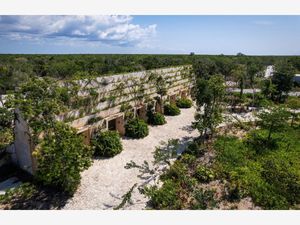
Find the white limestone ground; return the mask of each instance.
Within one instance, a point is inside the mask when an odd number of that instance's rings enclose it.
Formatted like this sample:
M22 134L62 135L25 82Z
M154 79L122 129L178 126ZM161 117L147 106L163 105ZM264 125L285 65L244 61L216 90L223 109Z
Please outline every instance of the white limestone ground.
M112 209L120 204L122 200L122 196L136 183L140 184L144 181L136 176L139 174L138 169L125 169L124 166L132 160L138 164L142 164L146 159L149 163L153 161L153 152L162 140L166 142L170 139L182 139L195 137L199 135L198 131L188 129L194 119L195 108L191 108L189 109L181 109L181 114L173 117L169 116L166 116L167 124L160 126L149 126L149 135L142 139L122 139L124 150L118 155L109 159L98 159L94 160L93 165L87 170L82 173L81 184L74 196L67 203L63 209ZM132 205L127 204L124 209L144 209L148 200L135 189L132 195Z

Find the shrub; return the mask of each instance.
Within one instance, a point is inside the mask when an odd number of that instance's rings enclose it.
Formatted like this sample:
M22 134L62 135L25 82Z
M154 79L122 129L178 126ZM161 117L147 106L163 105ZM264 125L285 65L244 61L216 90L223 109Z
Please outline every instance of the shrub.
M115 131L104 131L106 132L101 132L97 134L96 135L93 139L92 141L92 145L93 145L95 149L95 153L93 153L97 156L108 157L112 157L120 153L123 149L119 134Z
M156 187L158 186L154 186L147 188L147 186L144 190L145 195L149 197L150 199L150 205L155 209L169 209L167 210L174 209L182 209L183 205L183 204L182 200L178 197L180 192L180 188L179 184L171 180L166 180L163 184L161 188Z
M299 165L297 157L285 151L277 151L277 152L272 153L262 160L262 166L263 170L262 172L262 176L267 182L273 186L277 193L280 193L281 196L285 198L290 205L298 204L300 201L300 182Z
M163 174L160 176L161 180L166 180L170 179L179 180L183 180L184 178L188 173L188 169L185 164L178 160L176 160L173 165L171 165L169 169Z
M0 128L0 151L9 145L14 141L14 137L13 130L9 128Z
M126 136L134 138L141 138L145 137L149 134L149 130L147 125L143 120L136 118L129 120L125 126L125 130Z
M12 112L7 109L3 107L0 107L0 150L1 150L13 142L14 137L13 132L13 123L14 116Z
M196 158L197 159L194 155L186 154L182 154L180 158L180 161L188 165L189 165L189 167L193 166L196 162Z
M202 210L215 208L217 204L217 202L215 199L214 194L215 196L215 191L213 190L208 190L198 189L200 190L196 190L193 196L194 201L193 201L192 205L192 209L202 209Z
M248 148L253 150L258 154L262 153L268 150L273 150L278 148L278 139L272 137L268 139L267 136L267 132L263 130L259 130L257 131L255 130L248 135L246 141L245 139L245 144Z
M14 117L13 112L12 112L7 109L3 107L0 107L0 129L9 128L13 125L12 124Z
M288 129L283 129L279 132L274 132L271 139L268 140L268 130L256 130L251 133L245 141L241 141L236 138L230 137L218 137L214 144L214 148L216 151L216 163L213 167L230 182L227 187L227 199L233 201L246 196L250 196L255 204L265 209L288 209L299 204L300 189L299 185L300 177L298 172L299 168L298 157L299 159L299 132L292 128ZM275 148L277 150L270 150Z
M45 185L53 186L61 189L72 194L77 188L80 182L80 172L87 168L91 162L92 150L88 146L84 145L81 137L77 135L76 130L65 124L59 122L52 126L54 127L50 131L46 133L40 145L35 149L34 155L37 159L38 165L36 176L37 179Z
M189 167L193 167L196 159L192 156L188 157L185 157L188 155L181 157L181 160L177 160L171 165L169 169L164 172L160 177L161 180L164 181L168 180L172 180L177 183L178 183L182 190L187 191L192 191L194 186L198 183L196 179L190 176L189 171ZM188 164L188 162L190 162L193 164Z
M166 115L175 116L180 114L180 109L174 104L166 104L164 107L164 114Z
M204 166L201 166L201 165L197 167L194 175L200 182L209 182L214 179L214 174L212 170Z
M241 184L237 181L231 181L230 183L226 183L225 186L227 192L225 198L229 201L231 202L238 201L242 198L242 193L240 185Z
M30 183L26 182L27 183L23 183L19 186L15 188L12 188L6 191L4 195L0 195L0 204L9 204L20 201L20 200L24 201L28 200L27 201L34 196L37 191L35 187L35 186Z
M190 99L184 98L180 98L182 99L178 99L176 102L177 107L182 108L191 108L192 106L192 101Z
M272 105L272 101L268 100L264 95L260 93L256 93L255 98L253 104L253 106L258 107L267 107Z
M148 112L148 123L152 125L162 125L166 123L166 121L164 115L161 115L163 114L157 112L155 113L150 112L149 114Z

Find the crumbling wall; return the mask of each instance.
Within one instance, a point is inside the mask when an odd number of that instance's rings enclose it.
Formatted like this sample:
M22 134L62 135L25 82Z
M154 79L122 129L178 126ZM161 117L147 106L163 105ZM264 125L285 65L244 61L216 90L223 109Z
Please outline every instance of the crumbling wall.
M32 174L36 171L34 160L32 154L33 148L31 138L31 136L29 132L29 128L26 122L20 115L19 111L17 110L16 109L17 120L16 118L14 132L15 136L14 147L14 153L13 151L14 159L15 163L22 169L31 174Z

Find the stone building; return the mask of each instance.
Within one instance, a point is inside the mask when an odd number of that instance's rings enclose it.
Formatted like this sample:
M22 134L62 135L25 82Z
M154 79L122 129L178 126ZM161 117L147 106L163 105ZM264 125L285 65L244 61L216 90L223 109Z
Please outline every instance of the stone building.
M121 135L125 135L125 125L128 117L138 117L147 121L147 111L151 110L163 113L163 102L175 103L177 98L184 98L190 96L190 91L193 86L193 80L191 74L191 65L186 66L182 66L122 74L75 81L79 86L78 96L81 103L75 106L68 112L57 116L57 120L65 122L77 129L78 134L83 136L85 144L89 144L94 133L100 130L117 130ZM31 143L29 128L24 120L20 117L15 124L15 141L12 153L14 157L14 162L22 169L33 175L36 170L36 164L32 154L34 147ZM158 87L160 84L155 83L155 78L160 75L165 83L166 94L162 95L158 94Z

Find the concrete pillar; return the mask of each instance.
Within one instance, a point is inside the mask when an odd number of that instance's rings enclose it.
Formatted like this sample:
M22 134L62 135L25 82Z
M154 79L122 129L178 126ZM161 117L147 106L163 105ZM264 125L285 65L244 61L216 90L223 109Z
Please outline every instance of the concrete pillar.
M171 104L175 104L176 102L176 94L171 95L169 96L169 100Z
M125 134L125 127L124 118L125 117L121 116L115 119L116 123L116 129L120 134L122 136L126 135Z
M181 90L181 98L187 98L187 90L183 90L182 92Z
M84 130L81 134L82 135L84 140L83 139L84 144L89 145L90 144L91 136L91 130L89 129Z
M160 113L163 114L164 113L163 104L159 101L158 100L155 104L155 111Z
M136 116L145 121L147 121L147 114L146 107L145 105L136 109Z

